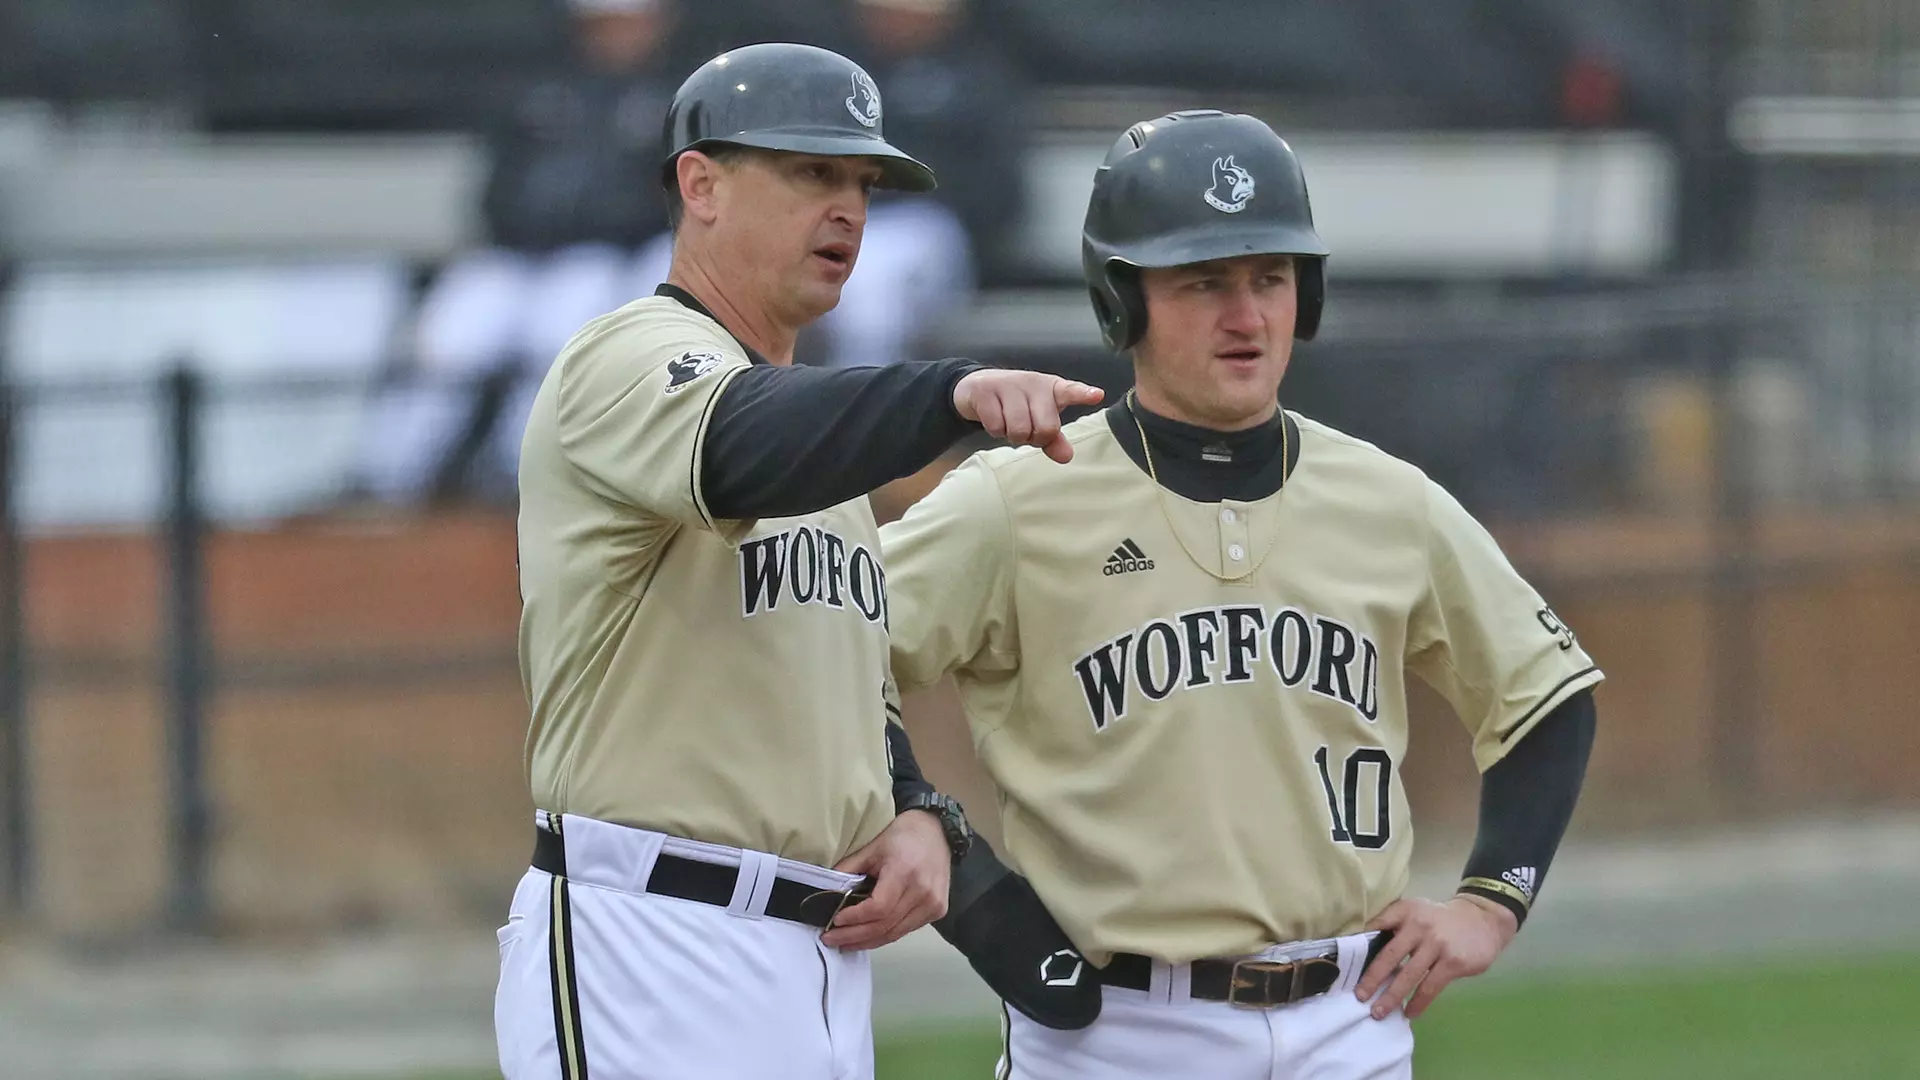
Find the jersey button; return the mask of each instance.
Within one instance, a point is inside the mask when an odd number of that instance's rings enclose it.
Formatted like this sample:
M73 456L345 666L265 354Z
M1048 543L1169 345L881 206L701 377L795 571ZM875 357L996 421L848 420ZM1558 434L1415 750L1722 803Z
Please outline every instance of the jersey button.
M1245 553L1241 545L1237 544L1231 544L1228 549L1229 558L1233 561L1239 561L1243 560Z
M1220 520L1226 524L1231 524L1235 522L1237 516L1234 510L1230 508L1226 508L1221 511Z

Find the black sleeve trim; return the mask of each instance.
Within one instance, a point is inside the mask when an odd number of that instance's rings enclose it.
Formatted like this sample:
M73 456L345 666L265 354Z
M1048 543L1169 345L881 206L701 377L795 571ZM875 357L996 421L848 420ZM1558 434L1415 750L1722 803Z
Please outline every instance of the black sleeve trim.
M1489 768L1482 777L1478 833L1458 891L1484 897L1507 907L1523 923L1536 899L1578 801L1597 726L1597 715L1591 689L1581 689L1553 709L1503 759Z
M886 483L920 470L978 426L961 418L951 404L954 384L979 366L961 359L929 362L905 362L884 367L841 369L755 365L739 372L719 394L704 437L700 480L708 514L718 520L793 516L819 511L868 493Z
M1598 671L1597 665L1590 666L1565 678L1546 694L1525 714L1498 735L1500 741L1504 743L1513 738L1516 733L1522 731L1535 714L1543 707L1554 700L1565 687Z

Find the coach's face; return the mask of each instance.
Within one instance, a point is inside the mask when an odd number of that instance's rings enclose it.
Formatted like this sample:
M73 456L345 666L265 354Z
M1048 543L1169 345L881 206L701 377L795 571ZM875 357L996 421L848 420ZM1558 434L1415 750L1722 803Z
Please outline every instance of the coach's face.
M834 308L860 251L870 194L882 172L871 159L778 152L750 152L733 161L716 183L712 243L729 271L749 281L754 292L784 324L797 327L810 323Z
M1264 423L1277 409L1277 393L1290 357L1297 311L1296 269L1291 255L1254 255L1140 272L1148 315L1146 333L1135 349L1138 392L1146 406L1171 418L1219 430L1238 430Z

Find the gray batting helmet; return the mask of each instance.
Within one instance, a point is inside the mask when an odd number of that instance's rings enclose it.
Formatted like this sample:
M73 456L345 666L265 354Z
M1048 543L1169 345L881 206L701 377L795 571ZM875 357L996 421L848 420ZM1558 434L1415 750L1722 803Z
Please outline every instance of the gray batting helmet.
M1325 298L1324 258L1330 253L1315 230L1303 171L1291 147L1265 123L1251 116L1211 110L1181 111L1135 125L1117 140L1097 172L1083 231L1083 268L1106 344L1119 352L1132 347L1143 336L1148 318L1137 271L1253 254L1288 254L1296 257L1298 297L1295 338L1309 341L1318 329Z
M883 169L881 186L919 192L935 188L935 176L927 166L888 143L883 137L881 97L871 77L854 62L832 51L800 43L763 43L730 50L701 65L678 89L666 116L664 142L672 149L663 168L663 182L672 185L674 163L683 152L722 144L831 156L865 156L878 159Z

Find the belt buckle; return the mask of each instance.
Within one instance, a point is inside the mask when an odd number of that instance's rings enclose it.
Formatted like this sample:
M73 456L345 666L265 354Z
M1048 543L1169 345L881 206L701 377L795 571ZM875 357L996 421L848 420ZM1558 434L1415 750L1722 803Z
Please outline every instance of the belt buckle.
M1242 960L1234 964L1228 990L1228 1004L1239 1008L1264 1009L1293 1004L1307 997L1307 976L1313 968L1309 965L1325 965L1332 968L1337 982L1338 962L1325 957L1307 957L1288 961ZM1275 985L1284 972L1285 982Z
M1292 1002L1301 982L1301 974L1296 963L1251 959L1236 961L1232 967L1226 1003L1234 1007L1249 1009L1265 1009ZM1276 1000L1274 992L1276 979L1284 973L1288 978L1286 995Z
M819 925L821 929L830 928L842 910L871 896L876 883L874 877L866 876L844 890L817 890L806 897L800 904L803 914L818 906L816 902L833 899L833 908Z

